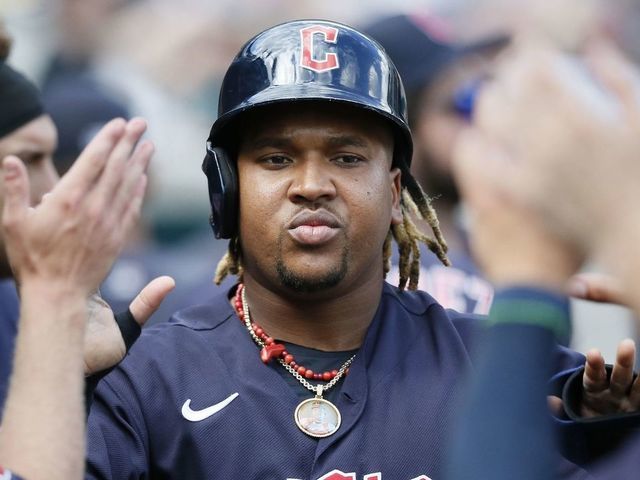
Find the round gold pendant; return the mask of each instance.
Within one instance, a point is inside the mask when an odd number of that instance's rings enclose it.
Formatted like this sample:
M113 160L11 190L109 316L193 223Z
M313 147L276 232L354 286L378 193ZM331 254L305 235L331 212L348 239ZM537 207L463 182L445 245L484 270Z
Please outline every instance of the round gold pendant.
M294 413L295 422L302 432L313 437L320 438L326 437L335 433L341 425L341 415L336 406L327 400L315 397L302 401L297 407Z

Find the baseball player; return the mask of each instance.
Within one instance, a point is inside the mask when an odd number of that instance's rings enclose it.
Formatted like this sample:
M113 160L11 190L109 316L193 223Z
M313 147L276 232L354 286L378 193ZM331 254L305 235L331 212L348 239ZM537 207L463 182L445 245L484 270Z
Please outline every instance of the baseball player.
M226 73L221 90L218 117L209 134L203 168L208 180L215 236L229 239L229 249L217 268L217 281L236 274L240 282L228 291L219 291L213 301L177 312L170 322L146 330L121 364L98 384L89 415L87 479L175 478L211 479L250 478L289 479L443 479L448 436L459 390L472 362L471 348L480 326L477 319L445 310L426 293L405 290L418 285L420 241L447 265L447 248L428 198L409 172L412 148L401 79L380 45L351 27L328 21L293 21L269 29L252 38L239 52ZM559 386L584 359L560 350L556 359ZM399 287L384 282L393 242L399 247ZM432 227L432 237L419 232L412 221L412 214L421 217ZM544 292L534 291L528 298L530 306L546 300Z

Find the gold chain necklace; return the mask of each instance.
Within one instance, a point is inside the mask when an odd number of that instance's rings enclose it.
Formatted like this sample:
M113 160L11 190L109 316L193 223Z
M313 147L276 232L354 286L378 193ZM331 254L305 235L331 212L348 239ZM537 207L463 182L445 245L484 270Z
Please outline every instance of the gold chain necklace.
M266 335L262 329L252 322L246 296L246 290L243 284L239 284L236 297L240 296L240 302L236 301L236 307L240 318L244 323L250 335L258 346L262 348L261 358L266 362L273 356L269 353L274 352L278 355L277 359L280 364L307 389L316 394L314 398L303 400L294 411L294 419L298 428L306 434L319 439L333 434L339 429L341 422L341 414L333 403L323 398L323 394L335 386L344 375L355 358L355 354L348 359L337 371L331 374L332 378L325 384L312 385L299 371L299 367L294 369L293 355L282 355L284 349L272 348L281 344L274 344L272 339ZM259 328L263 335L257 334ZM319 379L317 375L309 377ZM328 372L325 372L325 379Z

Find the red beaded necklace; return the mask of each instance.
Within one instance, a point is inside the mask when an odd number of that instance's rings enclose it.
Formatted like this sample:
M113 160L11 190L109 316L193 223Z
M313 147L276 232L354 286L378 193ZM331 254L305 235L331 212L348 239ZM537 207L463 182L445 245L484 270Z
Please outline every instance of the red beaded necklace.
M244 284L239 284L234 300L234 304L239 317L255 342L261 349L260 356L263 362L267 363L274 358L307 389L315 393L315 397L304 400L298 405L294 412L294 419L299 429L307 435L318 438L326 437L333 434L339 429L341 422L341 415L337 407L329 401L323 398L324 393L335 386L340 379L345 376L356 355L352 356L337 370L316 373L296 363L293 355L286 351L285 346L277 342L271 337L258 325L251 320ZM309 384L310 379L327 382L315 385Z
M326 371L322 373L317 373L297 363L293 355L287 351L285 346L277 342L270 336L257 323L250 321L248 325L249 331L263 342L264 344L260 352L260 358L266 365L273 359L279 359L290 367L301 376L307 379L328 382L335 378L338 374L339 370ZM243 305L242 294L245 287L241 282L237 288L234 298L234 305L239 318L244 325L246 322L245 313ZM349 370L348 366L351 362L349 360L344 369L343 377L347 375Z

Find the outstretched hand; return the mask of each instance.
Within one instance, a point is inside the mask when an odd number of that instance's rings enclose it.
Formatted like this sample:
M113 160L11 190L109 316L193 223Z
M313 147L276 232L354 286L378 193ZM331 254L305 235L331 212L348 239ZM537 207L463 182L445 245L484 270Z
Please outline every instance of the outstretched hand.
M109 306L96 292L88 299L88 315L84 346L85 376L89 376L108 369L119 363L124 357L126 353L125 341L114 317L114 313ZM146 322L157 309L166 296L175 286L174 280L166 275L156 278L146 285L131 303L129 309L140 328Z
M147 181L146 170L154 149L150 141L138 143L146 128L146 122L140 118L131 120L115 119L104 126L85 149L69 171L35 208L29 206L29 180L25 166L17 157L6 157L3 164L5 185L3 221L7 249L11 265L17 280L24 286L38 284L46 286L47 290L88 300L84 352L85 374L89 375L112 367L122 359L126 351L124 340L110 308L95 292L111 267L139 216ZM130 309L137 323L142 326L173 287L173 279L161 276L145 287L131 304Z
M11 156L4 159L5 199L3 218L6 245L12 268L19 282L38 281L63 288L86 297L97 288L120 251L132 227L138 219L147 183L146 170L153 151L153 146L148 140L135 147L147 127L143 119L134 119L128 122L117 119L108 123L88 145L69 171L39 205L33 208L29 206L29 178L25 166L19 158Z
M581 408L582 416L588 418L610 414L636 412L640 407L640 380L634 378L634 369L636 350L635 343L629 339L625 339L618 345L616 360L610 378L608 377L603 356L597 349L590 350L587 354L583 379L583 392Z

